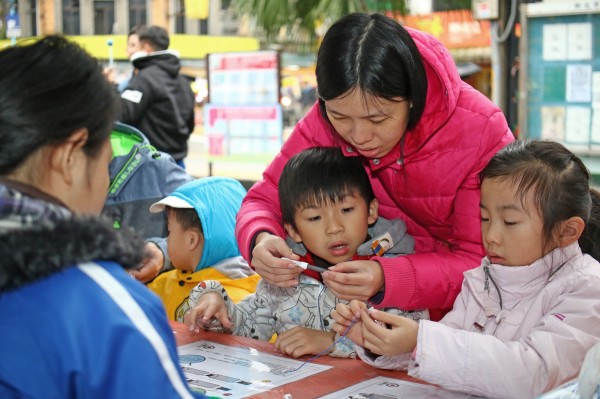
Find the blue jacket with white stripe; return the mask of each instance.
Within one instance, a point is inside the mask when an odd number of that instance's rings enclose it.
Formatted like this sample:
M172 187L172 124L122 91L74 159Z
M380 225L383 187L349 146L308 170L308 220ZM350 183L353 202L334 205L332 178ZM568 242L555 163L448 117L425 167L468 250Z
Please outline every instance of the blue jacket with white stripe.
M132 266L140 260L142 243L140 238L114 230L109 222L104 223L96 218L68 217L41 221L33 225L14 228L16 217L6 214L24 207L18 201L36 202L48 211L44 202L17 196L0 183L0 343L0 398L129 398L191 398L204 396L190 392L178 363L175 340L160 300L143 285L130 277L123 267Z

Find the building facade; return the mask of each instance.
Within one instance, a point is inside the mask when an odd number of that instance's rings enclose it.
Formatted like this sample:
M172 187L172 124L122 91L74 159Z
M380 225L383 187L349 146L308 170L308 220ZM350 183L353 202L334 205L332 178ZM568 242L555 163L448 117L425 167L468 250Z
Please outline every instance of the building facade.
M0 0L0 9L5 11L1 14L8 15L10 9L18 15L21 37L38 36L57 33L73 36L82 35L112 35L127 34L131 28L137 25L158 25L175 34L210 35L218 36L225 35L237 35L240 24L236 15L229 6L230 1L218 0L207 0L205 4L209 5L207 18L199 19L186 18L186 5L191 6L186 0Z

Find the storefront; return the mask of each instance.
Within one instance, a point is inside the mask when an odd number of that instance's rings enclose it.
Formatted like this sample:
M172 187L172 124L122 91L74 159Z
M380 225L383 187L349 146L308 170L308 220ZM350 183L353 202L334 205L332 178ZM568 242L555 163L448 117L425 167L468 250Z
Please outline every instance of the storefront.
M486 20L475 20L470 10L456 10L419 15L408 15L398 18L399 22L406 26L430 33L441 41L450 51L456 63L460 74L465 81L490 98L492 90L491 83L491 45L490 22Z

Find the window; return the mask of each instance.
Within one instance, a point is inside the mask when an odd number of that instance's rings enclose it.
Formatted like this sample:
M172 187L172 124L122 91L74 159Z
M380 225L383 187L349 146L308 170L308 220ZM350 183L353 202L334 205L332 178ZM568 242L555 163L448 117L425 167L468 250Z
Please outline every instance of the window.
M95 0L94 3L94 33L98 35L105 34L113 34L113 26L115 21L114 10L114 2L111 0Z
M31 36L37 36L37 1L35 0L29 0L28 4L29 8L29 17L31 26L30 27L31 30L30 33Z
M208 19L202 19L200 20L199 21L199 33L202 35L207 35L208 33Z
M80 35L80 7L79 0L63 0L62 4L63 14L63 25L62 30L65 35Z
M147 25L147 13L146 0L129 0L129 30L135 26L140 25Z
M185 33L185 7L184 0L175 0L175 33L181 34Z

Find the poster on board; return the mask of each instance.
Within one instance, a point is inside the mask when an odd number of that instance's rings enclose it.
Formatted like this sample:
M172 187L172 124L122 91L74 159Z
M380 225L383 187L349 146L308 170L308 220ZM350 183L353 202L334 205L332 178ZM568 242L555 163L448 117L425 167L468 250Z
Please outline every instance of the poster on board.
M276 51L259 51L223 53L212 53L207 55L208 102L204 107L204 131L207 137L209 155L213 157L229 157L239 155L276 154L281 147L283 140L283 116L280 101L280 54Z

